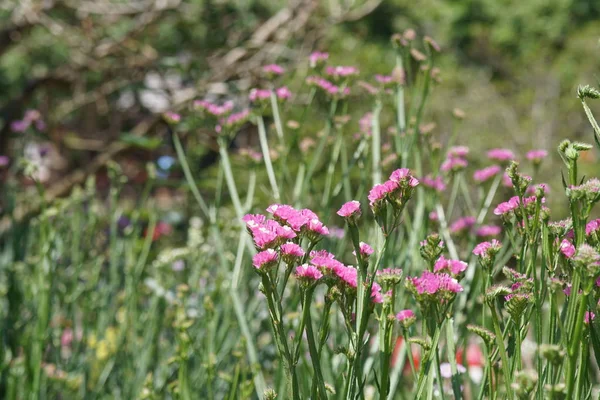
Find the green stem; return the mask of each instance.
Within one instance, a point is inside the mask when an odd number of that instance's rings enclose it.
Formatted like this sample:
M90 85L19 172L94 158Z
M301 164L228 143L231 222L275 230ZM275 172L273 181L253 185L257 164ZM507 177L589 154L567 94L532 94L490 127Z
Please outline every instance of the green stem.
M280 192L277 184L273 167L272 162L270 156L269 147L263 118L260 114L257 118L257 123L259 136L259 140L268 177L273 193L274 198L276 201L280 201Z
M314 378L317 382L317 386L313 385L313 389L312 398L316 399L320 398L323 399L327 399L327 396L321 369L320 362L319 352L316 345L314 335L310 310L312 296L314 288L304 290L303 311L303 318L305 321L305 327L311 360L315 374Z
M192 193L199 205L202 211L207 218L209 217L209 210L207 205L200 193L196 184L194 180L188 163L179 138L176 132L173 132L172 136L178 159L183 170L184 174L189 186Z
M511 387L511 382L512 378L510 372L510 366L508 361L508 357L504 343L504 336L499 324L499 320L494 303L490 302L488 305L491 311L492 316L492 320L495 332L497 345L501 356L502 365L502 369L504 377L504 382L506 389L507 393L507 397L512 400L513 398L513 393Z

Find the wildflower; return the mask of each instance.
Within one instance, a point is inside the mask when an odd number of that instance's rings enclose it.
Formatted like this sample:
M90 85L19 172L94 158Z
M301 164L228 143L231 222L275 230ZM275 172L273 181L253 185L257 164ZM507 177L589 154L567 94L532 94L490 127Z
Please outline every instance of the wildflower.
M378 281L386 288L392 287L398 284L401 280L403 272L402 269L394 268L387 268L382 270L378 270L376 274Z
M559 247L560 251L565 257L569 259L573 257L576 252L575 246L569 241L567 239L563 239Z
M436 52L440 52L441 51L441 47L439 45L435 40L428 36L424 36L423 40L430 48Z
M476 218L472 216L465 216L467 217L460 218L452 223L449 228L451 233L457 233L462 232L470 228L475 224L476 220Z
M286 264L294 264L298 260L305 255L305 251L299 245L292 242L288 242L280 246L281 256L283 260Z
M222 104L224 105L218 105L206 100L197 100L192 103L195 110L201 111L216 117L223 116L230 113L233 110L234 104L232 101L227 101Z
M271 91L266 89L260 89L254 88L250 91L249 96L249 100L254 103L254 102L263 101L269 99L271 95Z
M250 115L250 109L245 109L239 112L231 114L225 118L220 120L220 125L230 130L234 130L236 128L241 126L249 119Z
M447 153L447 154L449 158L463 158L467 156L469 152L469 148L466 146L455 146L450 148L449 149Z
M509 201L501 203L494 209L494 214L497 215L504 215L512 211L516 210L519 206L520 201L518 196L513 196Z
M439 272L447 272L451 274L449 275L455 276L465 271L468 265L467 263L459 260L453 260L445 259L443 255L434 263L434 272L438 273Z
M261 225L266 221L266 217L264 215L258 214L246 214L242 219L246 224L247 228L250 230L256 228L257 228Z
M374 303L379 304L383 303L384 297L383 299L383 295L381 292L381 287L377 282L373 282L371 292L371 301Z
M528 305L532 302L532 298L531 294L527 293L511 293L505 296L505 306L507 311L511 317L515 322L519 321L525 310Z
M324 63L329 58L329 54L325 52L320 52L316 51L316 52L311 53L309 57L309 64L311 68L315 68L320 65Z
M269 75L281 75L285 72L284 68L276 64L271 64L263 66L263 72L264 72Z
M444 249L444 243L436 232L427 236L425 240L420 243L420 254L430 265L434 263L434 261L438 259L442 253Z
M442 192L446 189L446 185L443 180L440 176L434 178L430 175L427 175L421 180L424 186L432 189L438 192Z
M1 168L5 167L9 165L10 160L8 156L0 155L0 168Z
M411 48L410 53L411 55L416 61L421 62L426 60L427 58L423 53L414 48Z
M356 200L352 200L344 204L337 212L337 214L345 219L350 222L355 222L360 217L361 213L360 202Z
M386 85L393 82L393 76L381 75L376 74L375 76L375 80L379 83L385 85Z
M514 153L511 150L507 149L495 148L497 149L492 149L487 152L487 154L488 158L499 161L506 161L513 160L515 157Z
M374 251L372 247L366 243L364 242L360 242L359 245L360 253L363 259L367 259L368 257L374 253ZM354 250L352 254L356 256L356 252Z
M324 236L330 234L328 229L318 218L313 218L308 221L307 226L307 237L312 241L320 240L320 236Z
M432 211L429 214L429 220L435 222L439 220L439 217L437 213L438 212Z
M285 100L291 98L292 94L290 90L285 86L278 88L275 91L276 97L281 100Z
M181 121L181 117L180 115L176 113L171 111L168 111L163 114L164 121L165 120L168 124L172 124L173 125L178 123Z
M527 159L531 161L535 164L539 164L546 156L547 158L548 152L545 150L540 150L542 149L538 150L531 150L527 152L526 157Z
M386 186L382 184L378 184L373 186L368 195L369 203L372 209L376 209L380 207L385 199L385 198L388 193Z
M373 116L371 112L367 112L358 121L360 132L367 136L371 136L372 134L372 120Z
M396 314L396 319L401 323L404 328L408 328L409 327L416 321L416 317L413 311L409 309L406 309L401 311Z
M307 264L302 265L297 267L295 271L295 275L297 279L303 283L308 284L313 283L317 281L323 277L323 274L315 266Z
M577 247L577 253L571 258L575 265L582 269L583 274L587 279L588 284L587 285L590 290L592 285L596 280L600 271L600 254L595 248L585 243Z
M600 230L600 219L596 219L587 223L585 231L586 231L586 235L588 236L597 231Z
M365 89L365 91L371 95L375 95L379 93L379 89L368 83L363 81L359 81L357 85L364 89Z
M485 237L496 236L500 234L502 230L501 227L494 225L484 225L482 226L476 230L476 235L481 237Z
M360 71L356 67L350 66L337 66L333 67L327 67L325 71L327 75L331 76L335 79L338 79L358 75Z
M586 311L584 317L584 323L589 325L591 321L594 321L596 314L590 311Z
M347 286L347 287L356 289L357 285L357 269L351 266L343 266L335 268L334 273L339 278L343 285Z
M504 174L502 178L502 183L504 187L512 188L513 186L513 184L511 178L507 175L509 174L505 173Z
M473 251L473 254L480 257L491 257L498 253L502 246L500 242L494 239L490 242L483 242L476 245Z
M465 159L461 158L447 158L442 164L440 168L440 170L444 172L448 172L453 171L453 172L458 171L467 167L468 163Z
M499 173L501 169L498 165L493 165L483 169L475 171L473 177L474 180L480 183L481 183L485 182Z
M414 293L419 302L436 301L447 301L452 299L456 293L462 292L463 289L456 279L447 274L436 274L429 271L424 271L420 277L415 277L407 278L406 283L407 287Z
M277 252L272 249L267 249L256 254L253 258L253 263L254 267L258 270L265 271L276 265L278 258Z
M315 86L323 90L329 95L333 97L342 98L350 94L350 88L346 87L340 87L325 79L321 77L315 76L311 76L306 79L306 83L310 85Z

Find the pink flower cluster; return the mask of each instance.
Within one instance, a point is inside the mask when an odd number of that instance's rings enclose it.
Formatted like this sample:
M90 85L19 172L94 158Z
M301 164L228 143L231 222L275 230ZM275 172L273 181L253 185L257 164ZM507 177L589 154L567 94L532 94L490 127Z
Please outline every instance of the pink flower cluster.
M463 289L456 279L445 273L433 273L429 271L424 271L420 277L413 277L407 278L407 286L416 294L419 301L442 301L451 299L455 294L463 291Z
M375 74L375 80L379 83L386 85L392 83L393 80L392 76Z
M249 100L254 103L254 102L263 101L270 99L271 95L271 91L267 89L261 89L255 88L250 91L249 96ZM291 91L286 87L284 86L279 88L275 89L275 93L276 97L280 100L285 100L291 98Z
M501 170L500 166L496 165L494 165L475 171L473 177L474 180L480 183L482 183L490 179L499 173Z
M309 57L309 63L310 67L314 68L318 66L318 65L327 61L329 57L329 54L325 52L321 52L317 51L312 53L311 53Z
M546 150L540 149L538 150L532 150L528 152L527 151L526 158L529 160L535 163L539 163L546 157L547 157L548 153Z
M222 131L223 127L230 129L240 126L248 120L250 116L250 109L245 109L239 112L231 114L225 118L223 118L219 121L220 123L216 126L216 130L219 134Z
M576 251L575 247L571 242L566 239L563 239L559 247L561 253L568 259L572 258L575 255Z
M361 214L360 202L356 200L353 200L346 203L337 211L337 215L338 215L344 218L356 218L360 216Z
M588 235L588 236L600 230L600 219L596 219L591 221L586 225L586 235Z
M298 280L305 283L312 283L317 281L323 277L322 273L319 269L312 265L304 264L297 267L295 271L295 275Z
M448 272L450 275L455 276L465 271L468 266L467 263L459 260L445 259L443 255L434 263L434 272L438 273L441 272Z
M465 157L466 157L469 151L468 147L464 146L456 146L449 149L447 153L447 157L440 167L441 172L445 172L456 171L467 167L468 163Z
M385 200L389 200L392 205L403 204L409 199L412 194L412 190L420 183L414 176L412 176L409 169L403 168L393 171L389 178L389 180L382 184L375 185L370 191L368 197L371 208L375 211L382 207Z
M23 132L33 125L39 131L44 131L46 128L46 124L43 119L41 113L37 110L31 109L26 111L22 120L16 120L11 123L11 130L14 132L19 133Z
M317 76L311 76L306 79L307 84L317 87L323 90L328 94L332 96L338 97L342 97L346 96L350 94L350 87L342 87L338 86L327 80L321 77Z
M374 251L372 247L368 244L364 242L360 242L359 245L360 253L364 260L365 259L367 258L374 253ZM353 255L356 256L356 251L353 251Z
M257 215L247 214L243 219L246 223L247 228L253 239L256 248L260 250L264 250L268 248L274 248L297 236L296 232L289 226L283 226L273 220L266 220L265 215Z
M476 235L480 237L485 237L496 236L500 234L502 230L501 227L494 225L483 225L476 230Z
M281 75L285 72L284 68L276 64L271 64L263 66L263 72L274 75Z
M295 243L291 242L288 242L280 246L280 250L283 261L290 265L305 255L305 251L302 247Z
M371 112L367 112L358 120L360 132L364 134L366 136L371 136L372 134L372 114Z
M496 148L497 149L492 149L487 152L487 155L490 159L498 161L509 161L515 159L515 155L512 151L508 149Z
M205 112L213 116L218 116L216 117L222 116L228 114L233 110L234 106L233 101L227 101L220 105L211 102L206 100L195 100L193 104L194 109Z
M473 251L473 254L480 257L489 257L491 252L496 253L499 251L502 245L498 240L494 239L490 242L483 242L476 245Z
M477 219L473 216L468 216L460 218L452 223L449 228L451 233L456 233L463 232L469 229L475 224L476 220Z
M269 248L269 249L259 252L253 256L253 264L256 269L262 270L266 270L271 267L275 266L278 260L278 256L277 252L273 249Z
M424 186L432 189L438 192L442 192L446 189L446 185L443 180L441 176L433 177L431 176L433 175L427 175L421 179Z
M505 202L499 204L494 210L494 215L504 215L510 212L515 210L519 207L520 203L520 198L517 196L513 196L512 198ZM526 206L536 202L536 196L531 196L523 199L523 205ZM545 198L542 198L542 203L545 203Z
M359 70L355 67L351 66L328 66L325 71L327 75L331 76L335 79L346 78L344 77L354 76L359 74Z

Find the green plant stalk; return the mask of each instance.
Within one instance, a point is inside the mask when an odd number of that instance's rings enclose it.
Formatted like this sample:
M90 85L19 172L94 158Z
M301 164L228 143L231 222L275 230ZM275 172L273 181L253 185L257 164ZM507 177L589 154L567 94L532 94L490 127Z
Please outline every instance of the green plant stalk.
M189 386L188 360L182 359L179 364L178 377L178 386L180 398L183 400L192 400L191 390Z
M221 138L219 141L219 152L221 159L222 164L225 175L226 182L232 202L234 206L238 220L241 223L244 213L239 196L235 182L226 146ZM270 164L270 158L269 161Z
M343 142L343 136L341 128L337 133L337 137L336 141L334 145L333 152L328 165L325 183L325 187L323 193L321 204L323 208L327 208L331 200L331 196L330 196L333 177L335 171L335 167L338 161L340 154Z
M446 328L447 351L448 355L448 359L451 367L452 377L452 386L455 399L458 400L462 399L462 392L460 386L460 380L456 360L456 349L454 337L454 319L450 317L445 317L448 321Z
M267 171L268 178L270 183L273 194L273 196L276 201L280 201L280 191L276 179L270 155L265 126L264 121L262 115L256 117L256 121L258 128L259 140L265 166Z
M575 322L575 327L572 338L567 350L568 354L568 361L566 375L567 397L568 399L572 398L575 385L575 377L580 346L584 345L582 338L585 314L589 293L585 292L579 297L578 310Z
M326 391L321 369L319 351L316 344L314 335L310 310L311 306L312 295L314 291L314 287L305 290L303 294L303 317L308 344L310 356L314 371L314 375L313 379L316 380L316 386L312 384L312 389L311 398L318 399L316 398L326 399L327 397ZM301 335L298 340L302 339Z
M595 140L598 146L600 147L600 127L597 122L591 110L584 99L582 99L582 105L584 109L584 111L589 121L593 128L595 136Z
M496 337L496 341L501 357L504 382L506 389L508 398L512 400L513 398L513 393L511 387L512 376L510 373L510 365L508 361L508 357L504 343L504 336L499 324L499 319L494 305L491 301L488 305L490 309L492 317L492 321Z
M372 132L372 157L373 179L373 185L381 183L382 176L381 167L381 134L380 130L379 119L382 107L381 101L378 99L376 102L372 112L372 118L371 122Z
M204 215L209 219L210 215L208 207L197 187L194 180L188 163L179 138L177 133L173 132L172 136L176 152L185 177L191 190L194 197L198 203Z
M431 369L432 359L434 356L434 352L437 352L438 345L440 337L442 331L445 327L446 319L444 319L440 325L435 327L435 331L434 332L430 350L420 370L417 385L416 396L415 394L414 399L421 399L425 386L429 386L432 391L433 388L433 384L432 380L434 376ZM431 383L428 385L426 385L426 382ZM431 394L429 392L429 397ZM412 353L410 356L412 357Z
M380 380L380 400L386 400L389 393L390 383L389 375L391 351L391 332L393 328L392 322L388 320L388 316L393 316L393 311L389 309L389 305L384 305L384 309L380 317L379 340L380 356L380 369L381 373Z

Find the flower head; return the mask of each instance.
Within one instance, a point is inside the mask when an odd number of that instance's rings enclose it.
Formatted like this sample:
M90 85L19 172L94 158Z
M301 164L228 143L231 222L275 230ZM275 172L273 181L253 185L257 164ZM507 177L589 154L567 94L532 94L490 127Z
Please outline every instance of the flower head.
M538 150L531 150L527 152L526 157L527 159L531 161L535 164L539 164L545 157L547 157L548 153L546 150L540 149Z
M485 237L496 236L500 234L502 230L502 228L498 226L494 225L483 225L476 230L476 235L481 237Z
M298 260L305 255L305 251L297 244L292 242L288 242L280 246L280 249L282 260L288 264L293 264Z
M323 276L322 272L319 269L312 265L306 264L297 267L295 271L295 275L298 280L304 283L309 284L313 283L321 279Z
M276 265L278 258L277 252L272 249L267 249L256 254L253 258L253 264L256 269L263 271L267 270Z
M575 247L571 242L566 239L563 239L559 247L560 251L565 257L569 259L573 257L575 255L576 251Z
M468 216L460 218L459 219L453 222L450 226L450 232L455 233L459 233L469 229L470 228L475 224L476 220L477 219L473 216Z
M315 68L320 65L327 61L328 57L329 59L329 54L325 52L321 52L317 51L312 53L311 53L309 57L309 64L311 68Z
M352 200L342 205L342 206L337 212L338 215L346 219L351 220L349 219L356 220L361 214L360 202L356 200Z
M434 263L434 272L438 273L439 272L447 272L454 276L458 275L466 270L468 263L458 260L445 259L443 255Z
M492 149L487 152L487 155L489 159L500 161L509 161L514 159L515 157L514 153L510 150L509 149L495 148L497 149Z
M285 72L284 68L276 64L271 64L263 66L263 72L264 72L269 75L281 75Z
M473 177L474 180L480 183L486 182L488 180L498 174L501 170L500 166L496 165L492 165L483 169L475 171Z

